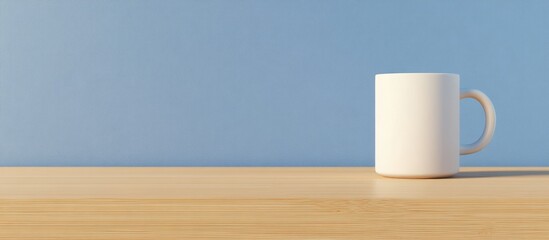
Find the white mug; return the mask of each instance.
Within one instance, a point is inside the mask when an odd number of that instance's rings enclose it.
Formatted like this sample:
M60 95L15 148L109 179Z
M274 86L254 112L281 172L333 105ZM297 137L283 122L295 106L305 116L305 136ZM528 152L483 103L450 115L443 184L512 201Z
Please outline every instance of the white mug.
M485 94L478 90L460 90L460 79L458 74L434 73L391 73L389 74L377 74L375 78L375 170L378 174L389 177L410 178L430 178L449 177L459 172L459 156L478 152L490 142L494 133L496 122L495 110L491 101ZM481 137L474 143L460 146L460 101L464 98L472 98L480 102L485 112L485 128Z

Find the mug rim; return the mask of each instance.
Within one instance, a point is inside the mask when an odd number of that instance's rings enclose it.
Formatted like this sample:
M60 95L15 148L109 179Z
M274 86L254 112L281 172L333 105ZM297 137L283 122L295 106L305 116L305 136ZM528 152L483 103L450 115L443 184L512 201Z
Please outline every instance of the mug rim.
M453 73L444 73L426 72L412 72L408 73L402 72L399 72L395 73L379 73L374 76L393 76L397 75L404 76L404 75L413 76L425 75L432 76L439 76L443 75L448 76L459 77L459 74Z

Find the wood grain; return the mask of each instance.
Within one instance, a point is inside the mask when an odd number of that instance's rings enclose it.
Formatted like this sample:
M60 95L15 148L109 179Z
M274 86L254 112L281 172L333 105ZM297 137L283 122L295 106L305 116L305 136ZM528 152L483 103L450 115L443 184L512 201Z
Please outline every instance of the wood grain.
M462 239L466 238L485 239L547 239L549 235L549 168L463 168L461 173L454 178L442 179L395 179L380 177L369 168L19 168L0 167L0 239L246 239Z

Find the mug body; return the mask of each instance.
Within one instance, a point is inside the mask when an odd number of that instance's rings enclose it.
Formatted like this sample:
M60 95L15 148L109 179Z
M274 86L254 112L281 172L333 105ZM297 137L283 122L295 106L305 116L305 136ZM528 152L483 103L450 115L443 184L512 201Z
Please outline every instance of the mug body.
M456 174L459 170L460 143L459 134L459 112L460 98L459 75L453 74L431 73L396 73L392 74L377 74L375 81L375 171L381 175L391 177L414 178L429 178L446 177Z

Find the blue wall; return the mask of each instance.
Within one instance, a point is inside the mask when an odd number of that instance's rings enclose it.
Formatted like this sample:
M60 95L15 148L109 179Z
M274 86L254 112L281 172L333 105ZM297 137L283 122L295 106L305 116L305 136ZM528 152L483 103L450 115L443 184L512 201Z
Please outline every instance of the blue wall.
M549 1L228 1L0 1L0 165L266 165L374 165L374 74L384 72L450 72L462 74L462 87L481 89L493 99L498 115L498 124L493 142L481 153L462 157L462 165L548 165L549 149L549 29ZM484 124L482 108L470 99L462 102L462 142L471 142L480 135Z

